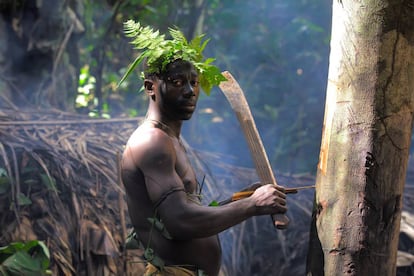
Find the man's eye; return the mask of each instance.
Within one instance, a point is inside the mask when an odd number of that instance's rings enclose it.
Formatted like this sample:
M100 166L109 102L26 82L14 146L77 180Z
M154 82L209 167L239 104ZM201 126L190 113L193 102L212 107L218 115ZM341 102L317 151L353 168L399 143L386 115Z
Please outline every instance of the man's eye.
M174 79L170 82L172 82L174 86L182 86L183 85L183 81L180 79Z
M190 85L193 87L197 87L199 84L200 83L196 80L192 80L191 82L190 80Z

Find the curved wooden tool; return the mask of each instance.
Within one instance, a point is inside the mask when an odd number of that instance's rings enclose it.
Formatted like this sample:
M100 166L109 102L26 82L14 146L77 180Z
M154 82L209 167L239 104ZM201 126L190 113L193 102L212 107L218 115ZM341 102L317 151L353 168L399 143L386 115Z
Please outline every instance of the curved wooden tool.
M219 86L229 102L232 108L235 112L247 141L256 169L259 178L262 183L267 184L274 183L272 184L277 185L273 172L260 136L255 123L245 96L239 84L229 72L226 71L221 74L228 80L221 82ZM289 223L289 219L285 215L277 214L272 216L272 220L277 229L286 229Z

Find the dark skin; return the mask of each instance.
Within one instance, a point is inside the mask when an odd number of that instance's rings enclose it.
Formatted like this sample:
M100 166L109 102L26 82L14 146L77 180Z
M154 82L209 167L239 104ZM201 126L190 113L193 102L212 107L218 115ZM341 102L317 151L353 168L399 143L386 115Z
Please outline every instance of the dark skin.
M195 109L200 91L197 73L192 65L186 62L177 61L170 64L164 76L144 79L145 91L149 97L149 104L146 121L136 129L129 139L122 157L122 178L126 191L128 208L133 226L144 246L148 246L169 265L191 265L203 270L210 276L218 275L221 263L221 249L217 234L253 216L285 213L287 209L285 192L283 187L270 184L259 186L250 197L217 207L202 206L197 196L195 196L197 185L196 176L179 139L183 122L190 119ZM154 207L158 202L157 213L173 239L167 239L158 231L151 231L151 225L147 219L154 217ZM162 122L162 128L156 127L158 122Z

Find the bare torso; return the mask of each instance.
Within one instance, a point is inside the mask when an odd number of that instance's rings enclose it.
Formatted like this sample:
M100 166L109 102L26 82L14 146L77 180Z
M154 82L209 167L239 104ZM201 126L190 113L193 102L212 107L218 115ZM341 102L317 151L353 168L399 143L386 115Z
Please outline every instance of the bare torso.
M202 206L197 197L197 184L196 177L183 146L178 139L183 121L189 120L195 109L200 89L197 70L189 61L178 60L169 64L161 75L147 75L144 81L145 90L149 98L149 103L146 120L131 136L124 151L122 161L122 179L126 190L128 209L132 223L139 238L145 248L149 248L168 265L189 266L204 270L210 276L218 275L221 263L221 249L217 234L253 216L276 214L287 212L285 189L273 183L264 183L259 187L254 188L253 194L249 197L216 207ZM152 229L151 218L159 218L170 235L163 235L161 231Z
M135 141L147 136L148 132L157 131L163 131L152 124L146 124L146 126L142 126L136 130L126 148L123 158L123 163L122 178L126 191L128 208L131 221L144 247L148 247L153 249L155 254L164 260L166 265L191 265L204 270L210 275L217 275L221 264L221 250L219 241L216 235L210 237L190 239L169 239L156 230L151 231L151 225L148 220L157 216L154 206L155 202L151 201L148 191L146 177L139 165L139 160L134 160L133 155L127 153L138 149L132 145ZM194 196L197 191L197 183L196 176L187 156L184 148L176 137L169 137L176 156L175 165L175 171L182 183L183 191L176 191L172 193L180 193L184 192L190 195L192 204L200 204L198 197ZM168 195L169 191L167 187L162 193Z

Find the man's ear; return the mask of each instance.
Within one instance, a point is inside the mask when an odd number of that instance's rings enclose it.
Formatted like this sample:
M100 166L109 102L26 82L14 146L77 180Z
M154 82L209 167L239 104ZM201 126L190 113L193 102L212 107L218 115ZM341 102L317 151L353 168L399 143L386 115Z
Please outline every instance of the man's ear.
M144 82L144 86L145 92L149 95L153 95L154 93L155 84L153 80L149 79L145 79Z

